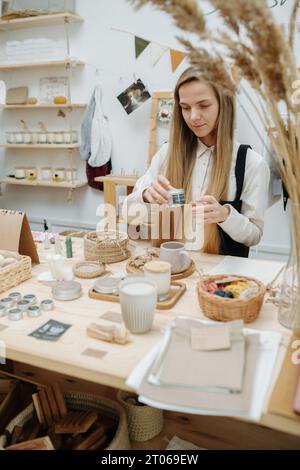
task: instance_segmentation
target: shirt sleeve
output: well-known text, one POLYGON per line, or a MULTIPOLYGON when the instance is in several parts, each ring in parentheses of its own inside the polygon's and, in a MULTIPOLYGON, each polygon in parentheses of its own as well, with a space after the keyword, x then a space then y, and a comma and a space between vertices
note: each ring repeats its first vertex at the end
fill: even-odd
POLYGON ((262 157, 251 149, 248 150, 246 165, 244 185, 241 197, 242 201, 242 208, 240 213, 230 205, 230 212, 228 218, 223 222, 218 224, 232 239, 249 247, 256 245, 260 242, 263 233, 264 221, 264 214, 267 207, 268 190, 270 178, 270 171, 268 165, 262 157))
MULTIPOLYGON (((150 165, 146 172, 143 176, 138 179, 131 194, 126 197, 123 204, 122 209, 122 215, 125 220, 127 220, 127 215, 129 207, 138 204, 144 203, 143 196, 144 190, 148 188, 158 175, 164 175, 166 171, 166 164, 168 148, 168 143, 165 143, 158 151, 153 157, 150 165)), ((134 208, 132 212, 135 212, 134 208)))

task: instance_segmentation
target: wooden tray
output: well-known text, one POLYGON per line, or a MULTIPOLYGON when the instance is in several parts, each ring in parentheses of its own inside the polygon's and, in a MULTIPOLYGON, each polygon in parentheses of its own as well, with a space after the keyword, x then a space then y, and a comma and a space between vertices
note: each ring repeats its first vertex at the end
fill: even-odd
MULTIPOLYGON (((191 263, 188 269, 180 273, 171 275, 171 282, 176 281, 190 276, 194 273, 196 268, 195 263, 192 259, 191 263)), ((138 268, 134 267, 130 264, 130 259, 126 264, 126 271, 129 273, 135 273, 139 274, 143 273, 143 267, 138 268)))
MULTIPOLYGON (((176 281, 172 281, 171 286, 169 298, 163 301, 157 302, 156 308, 159 310, 166 310, 170 309, 175 306, 178 301, 186 290, 186 283, 176 281)), ((120 301, 119 296, 114 294, 105 294, 97 293, 92 287, 89 291, 89 297, 98 300, 115 302, 119 303, 120 301)))

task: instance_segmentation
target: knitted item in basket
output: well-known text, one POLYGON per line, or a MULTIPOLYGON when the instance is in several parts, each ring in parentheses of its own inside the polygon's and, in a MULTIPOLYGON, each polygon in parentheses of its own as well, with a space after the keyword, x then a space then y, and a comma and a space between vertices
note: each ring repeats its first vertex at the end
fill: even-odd
POLYGON ((162 431, 164 423, 163 416, 163 410, 145 405, 140 406, 136 404, 135 396, 134 394, 119 390, 117 397, 120 402, 126 410, 128 423, 129 436, 132 441, 136 441, 143 442, 151 439, 158 435, 162 431))
POLYGON ((31 259, 29 256, 25 256, 14 253, 0 251, 1 254, 9 253, 8 257, 9 256, 16 258, 16 263, 11 264, 4 268, 0 269, 0 293, 1 293, 11 288, 16 286, 26 280, 31 278, 31 259))
MULTIPOLYGON (((95 409, 101 412, 101 414, 114 420, 118 423, 118 428, 112 440, 106 449, 107 450, 130 450, 130 443, 128 433, 126 414, 124 410, 118 403, 103 397, 81 392, 67 392, 63 394, 69 410, 84 410, 95 409)), ((23 427, 27 422, 33 418, 34 414, 34 407, 32 402, 7 425, 4 434, 0 438, 0 450, 5 450, 7 443, 7 436, 12 434, 15 426, 23 427)))
POLYGON ((241 319, 246 323, 250 323, 256 319, 261 309, 264 299, 266 289, 263 283, 256 279, 240 275, 234 275, 234 277, 248 281, 254 281, 259 289, 258 293, 248 298, 234 299, 220 297, 206 291, 204 285, 208 283, 224 279, 225 275, 217 275, 213 276, 206 276, 197 284, 197 290, 199 303, 204 315, 213 320, 226 322, 241 319))
POLYGON ((126 233, 112 230, 106 230, 108 231, 94 232, 90 232, 85 235, 84 240, 84 256, 87 261, 100 261, 107 264, 112 263, 120 262, 128 258, 130 255, 128 248, 128 237, 126 233))

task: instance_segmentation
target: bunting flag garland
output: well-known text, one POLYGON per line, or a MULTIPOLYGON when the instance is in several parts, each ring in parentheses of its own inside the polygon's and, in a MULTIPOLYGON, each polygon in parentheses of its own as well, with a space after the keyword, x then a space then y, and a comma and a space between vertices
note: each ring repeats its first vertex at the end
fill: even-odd
POLYGON ((161 45, 157 43, 151 42, 151 58, 152 66, 155 66, 158 62, 160 59, 168 49, 168 47, 164 46, 161 45))
POLYGON ((170 49, 171 62, 172 66, 172 71, 175 72, 175 71, 184 59, 185 58, 187 54, 184 53, 180 51, 172 49, 170 49))
POLYGON ((140 37, 136 36, 135 37, 135 51, 136 57, 137 59, 140 55, 150 43, 150 41, 148 41, 140 37))

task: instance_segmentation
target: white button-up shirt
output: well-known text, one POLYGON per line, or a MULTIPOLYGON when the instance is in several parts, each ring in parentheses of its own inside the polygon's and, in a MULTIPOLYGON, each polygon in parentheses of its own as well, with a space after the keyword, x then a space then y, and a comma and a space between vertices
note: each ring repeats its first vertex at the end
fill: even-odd
MULTIPOLYGON (((263 234, 264 218, 264 213, 267 206, 268 189, 270 177, 270 172, 267 163, 259 154, 248 148, 246 162, 245 175, 243 188, 241 196, 242 204, 242 212, 240 213, 231 206, 228 218, 224 222, 217 224, 234 240, 244 244, 249 247, 258 244, 263 234)), ((210 179, 213 161, 213 147, 208 148, 198 139, 197 157, 192 177, 192 200, 195 200, 206 193, 210 179)), ((159 175, 166 175, 168 144, 166 142, 154 156, 149 167, 144 176, 138 179, 133 191, 125 200, 128 205, 134 203, 139 203, 143 201, 143 193, 159 175)), ((229 178, 229 185, 228 200, 231 201, 235 199, 236 191, 236 183, 235 170, 237 154, 240 144, 234 140, 232 160, 229 178)))

